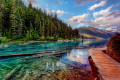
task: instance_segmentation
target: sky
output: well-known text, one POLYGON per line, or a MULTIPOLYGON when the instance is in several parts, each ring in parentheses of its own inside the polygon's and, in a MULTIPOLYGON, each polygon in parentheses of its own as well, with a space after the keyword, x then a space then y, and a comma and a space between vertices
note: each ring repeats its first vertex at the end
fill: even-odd
POLYGON ((57 13, 58 18, 60 19, 69 25, 71 25, 72 29, 84 26, 90 26, 101 29, 104 29, 116 27, 120 28, 120 0, 23 0, 23 2, 24 2, 26 6, 27 5, 31 2, 33 6, 33 7, 40 8, 43 10, 44 10, 48 13, 46 14, 57 13))

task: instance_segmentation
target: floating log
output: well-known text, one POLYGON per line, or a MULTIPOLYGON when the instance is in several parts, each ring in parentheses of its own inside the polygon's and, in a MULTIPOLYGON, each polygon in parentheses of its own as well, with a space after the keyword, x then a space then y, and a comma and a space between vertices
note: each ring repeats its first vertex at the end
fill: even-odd
POLYGON ((23 65, 18 65, 18 66, 5 76, 3 80, 10 80, 14 75, 21 67, 23 65))
POLYGON ((38 53, 28 53, 26 54, 16 54, 4 55, 0 55, 0 58, 9 57, 22 56, 27 56, 32 55, 36 55, 38 53))
POLYGON ((55 55, 61 55, 67 53, 65 52, 52 52, 54 53, 46 54, 41 54, 30 57, 28 57, 20 59, 21 60, 33 58, 39 58, 44 56, 55 55))
POLYGON ((40 52, 32 53, 20 54, 16 54, 4 55, 0 55, 0 58, 11 57, 24 56, 28 56, 40 54, 47 53, 56 53, 56 51, 48 51, 46 52, 40 52))

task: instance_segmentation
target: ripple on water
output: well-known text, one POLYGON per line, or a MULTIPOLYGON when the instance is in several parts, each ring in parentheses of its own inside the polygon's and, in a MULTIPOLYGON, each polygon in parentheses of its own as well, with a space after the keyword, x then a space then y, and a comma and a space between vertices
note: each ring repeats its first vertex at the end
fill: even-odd
MULTIPOLYGON (((61 80, 69 78, 76 78, 76 80, 77 80, 77 77, 82 78, 83 76, 84 80, 87 76, 90 78, 91 78, 89 62, 88 61, 88 57, 89 55, 87 51, 89 49, 72 49, 70 53, 67 54, 60 57, 57 57, 53 55, 51 56, 47 56, 39 58, 34 58, 22 60, 19 59, 23 58, 25 57, 14 57, 10 58, 0 59, 0 79, 1 79, 8 73, 13 69, 19 65, 23 65, 22 66, 19 71, 15 74, 13 79, 11 80, 21 79, 25 80, 26 78, 33 79, 39 78, 42 80, 46 79, 47 80, 51 79, 52 80, 56 78, 60 78, 61 80), (74 75, 72 76, 70 75, 74 73, 74 75), (76 75, 78 76, 75 76, 76 75)), ((90 47, 94 45, 100 46, 101 43, 105 44, 105 41, 95 41, 94 39, 94 42, 92 41, 78 42, 80 41, 66 42, 57 42, 39 43, 25 44, 21 45, 16 43, 12 44, 8 43, 4 44, 0 44, 0 55, 10 54, 14 54, 31 53, 38 52, 55 51, 64 51, 65 46, 66 47, 73 46, 80 46, 85 44, 86 45, 90 45, 90 47)))

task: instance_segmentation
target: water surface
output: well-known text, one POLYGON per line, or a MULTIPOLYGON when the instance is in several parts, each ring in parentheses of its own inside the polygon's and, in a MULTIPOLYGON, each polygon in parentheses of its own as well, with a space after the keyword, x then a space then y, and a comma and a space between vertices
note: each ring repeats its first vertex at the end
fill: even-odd
MULTIPOLYGON (((11 78, 11 80, 31 80, 35 79, 42 80, 53 80, 57 78, 62 80, 64 79, 73 78, 77 80, 77 78, 82 79, 80 80, 92 79, 91 70, 88 59, 89 53, 88 55, 88 51, 90 48, 97 47, 106 47, 106 42, 107 44, 108 40, 83 40, 85 41, 80 41, 62 42, 55 42, 37 43, 4 43, 0 44, 0 55, 17 54, 29 53, 44 52, 50 52, 44 54, 49 54, 55 52, 64 52, 64 54, 62 55, 54 55, 44 56, 39 58, 35 58, 23 59, 29 56, 21 57, 14 57, 4 58, 0 58, 0 79, 1 79, 7 74, 13 70, 17 67, 19 67, 19 69, 14 76, 14 77, 11 78), (77 47, 79 46, 82 48, 80 49, 76 49, 76 45, 77 47), (86 47, 84 49, 84 46, 88 46, 86 47), (79 76, 74 76, 77 75, 79 76)), ((32 57, 34 56, 30 56, 28 57, 32 57)))

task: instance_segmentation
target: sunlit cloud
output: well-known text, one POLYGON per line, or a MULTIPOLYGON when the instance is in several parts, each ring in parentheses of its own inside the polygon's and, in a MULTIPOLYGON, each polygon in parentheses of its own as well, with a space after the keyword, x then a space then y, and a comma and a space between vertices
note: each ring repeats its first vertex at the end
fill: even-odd
POLYGON ((60 10, 54 11, 56 10, 50 10, 49 8, 45 8, 45 10, 47 14, 51 14, 51 12, 54 16, 55 12, 59 18, 60 17, 64 15, 65 14, 66 14, 68 13, 60 10))
POLYGON ((49 7, 45 8, 46 13, 49 14, 51 13, 50 9, 48 8, 49 7))
POLYGON ((105 0, 106 1, 101 1, 101 2, 90 7, 89 10, 93 10, 99 7, 101 7, 105 5, 107 1, 105 0))
POLYGON ((109 14, 112 7, 113 6, 108 7, 107 9, 99 11, 100 12, 94 12, 93 14, 94 18, 96 18, 107 15, 108 14, 109 14))
POLYGON ((120 11, 112 11, 114 12, 109 12, 109 13, 101 17, 94 19, 96 20, 88 21, 88 24, 96 27, 101 27, 106 28, 115 26, 120 27, 120 11))
POLYGON ((87 19, 88 15, 89 14, 84 14, 82 15, 74 16, 67 20, 70 25, 72 26, 79 25, 83 25, 85 23, 85 19, 87 19))
POLYGON ((67 14, 68 13, 60 10, 55 11, 55 10, 50 11, 54 14, 56 13, 58 17, 59 15, 59 17, 62 16, 63 14, 67 14))
POLYGON ((73 50, 70 52, 71 53, 67 55, 67 58, 72 61, 78 62, 82 64, 88 64, 87 58, 88 54, 87 55, 84 51, 78 50, 73 50))

